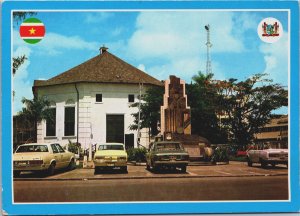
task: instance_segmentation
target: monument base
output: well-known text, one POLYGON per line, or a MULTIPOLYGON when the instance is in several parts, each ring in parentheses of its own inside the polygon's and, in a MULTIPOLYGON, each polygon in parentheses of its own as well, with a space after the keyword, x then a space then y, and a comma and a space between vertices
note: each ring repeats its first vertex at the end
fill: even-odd
POLYGON ((180 134, 172 134, 172 136, 171 140, 173 141, 177 141, 181 143, 185 149, 189 154, 190 158, 190 161, 199 161, 204 160, 205 156, 205 147, 209 146, 210 144, 210 142, 205 138, 198 135, 180 134))

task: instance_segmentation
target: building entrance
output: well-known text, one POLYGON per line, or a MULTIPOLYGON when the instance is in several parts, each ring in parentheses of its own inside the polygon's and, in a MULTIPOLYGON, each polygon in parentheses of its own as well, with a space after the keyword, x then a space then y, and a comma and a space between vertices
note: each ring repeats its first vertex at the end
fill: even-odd
POLYGON ((109 114, 111 115, 106 115, 106 142, 113 142, 124 143, 124 115, 113 115, 109 114))

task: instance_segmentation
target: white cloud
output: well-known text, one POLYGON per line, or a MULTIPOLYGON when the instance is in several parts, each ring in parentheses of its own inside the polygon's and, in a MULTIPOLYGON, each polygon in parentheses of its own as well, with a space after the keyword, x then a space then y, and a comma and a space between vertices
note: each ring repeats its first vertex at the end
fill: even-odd
MULTIPOLYGON (((146 65, 149 73, 160 79, 166 79, 171 74, 180 76, 184 79, 188 80, 199 71, 205 72, 206 64, 206 47, 207 33, 204 26, 210 23, 211 31, 212 53, 227 53, 225 52, 237 53, 245 51, 242 38, 233 34, 236 27, 234 13, 228 12, 207 12, 201 11, 199 12, 143 12, 139 14, 136 23, 136 30, 133 34, 128 43, 127 56, 133 56, 136 60, 140 61, 148 59, 163 59, 168 63, 164 63, 162 66, 160 62, 150 66, 146 65)), ((218 78, 224 78, 224 76, 214 60, 213 62, 213 71, 218 78)), ((253 24, 239 21, 249 29, 253 24)))
POLYGON ((120 27, 116 28, 111 32, 111 35, 115 37, 120 35, 124 30, 124 28, 120 27))
POLYGON ((110 18, 113 17, 113 13, 107 12, 103 12, 99 13, 87 13, 85 17, 85 22, 89 24, 92 23, 92 24, 97 23, 99 23, 105 21, 110 18))
POLYGON ((139 64, 137 68, 141 70, 142 71, 146 72, 146 69, 144 64, 139 64))
POLYGON ((264 54, 265 68, 264 73, 266 73, 270 75, 269 77, 275 81, 273 82, 280 83, 287 86, 288 82, 288 45, 289 47, 288 39, 288 35, 285 31, 283 35, 280 39, 280 40, 274 43, 268 44, 269 43, 264 43, 259 47, 260 52, 264 54))
POLYGON ((88 42, 78 36, 73 36, 69 37, 54 33, 47 33, 43 40, 40 42, 38 47, 37 45, 37 49, 44 52, 48 55, 54 55, 58 54, 62 52, 61 50, 64 49, 77 49, 81 50, 85 49, 93 51, 97 50, 99 48, 99 44, 95 42, 88 42))
POLYGON ((233 28, 235 27, 233 21, 233 14, 228 12, 221 12, 217 13, 213 12, 202 12, 143 12, 138 16, 136 26, 137 29, 130 39, 128 48, 131 54, 140 59, 156 57, 161 57, 169 59, 176 58, 185 55, 191 56, 206 52, 206 32, 204 28, 205 25, 210 24, 211 28, 211 40, 213 44, 212 52, 240 52, 244 50, 243 44, 240 38, 235 38, 232 33, 233 28))

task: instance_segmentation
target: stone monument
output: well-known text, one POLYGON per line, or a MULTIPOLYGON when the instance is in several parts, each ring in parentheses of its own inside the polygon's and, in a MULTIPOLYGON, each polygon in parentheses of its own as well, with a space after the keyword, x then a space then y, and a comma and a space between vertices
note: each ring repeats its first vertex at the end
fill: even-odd
POLYGON ((173 75, 171 75, 169 80, 165 80, 165 92, 163 100, 163 106, 161 106, 161 133, 165 140, 180 141, 188 152, 191 160, 198 160, 202 158, 204 154, 204 146, 209 145, 209 141, 206 139, 197 135, 191 135, 191 110, 187 103, 187 96, 185 92, 185 82, 179 78, 173 75))

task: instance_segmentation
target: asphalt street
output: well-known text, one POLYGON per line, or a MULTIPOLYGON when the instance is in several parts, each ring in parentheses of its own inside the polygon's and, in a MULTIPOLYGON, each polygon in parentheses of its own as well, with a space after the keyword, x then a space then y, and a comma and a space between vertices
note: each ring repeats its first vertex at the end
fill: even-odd
POLYGON ((15 202, 106 202, 157 201, 217 201, 232 200, 236 201, 243 200, 287 200, 289 192, 288 181, 288 169, 284 166, 269 167, 264 169, 257 165, 253 167, 249 167, 244 163, 231 161, 229 165, 209 166, 188 166, 187 173, 181 173, 180 170, 169 170, 158 172, 152 172, 145 169, 145 166, 128 166, 128 173, 124 173, 119 170, 107 171, 95 174, 93 169, 78 169, 71 171, 62 170, 51 176, 46 176, 29 173, 23 173, 20 178, 15 178, 13 183, 14 187, 14 198, 15 202))
POLYGON ((101 202, 161 201, 218 201, 265 200, 288 200, 288 176, 260 176, 258 177, 227 177, 187 178, 181 178, 141 179, 85 180, 63 181, 14 181, 14 198, 15 202, 101 202))

